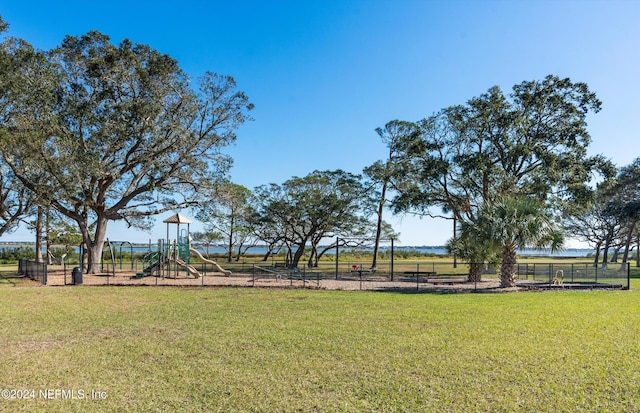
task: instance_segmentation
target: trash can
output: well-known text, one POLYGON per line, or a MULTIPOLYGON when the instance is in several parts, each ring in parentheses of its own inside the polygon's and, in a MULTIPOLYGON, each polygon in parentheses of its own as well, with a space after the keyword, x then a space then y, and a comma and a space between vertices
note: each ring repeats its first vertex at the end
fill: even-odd
POLYGON ((81 284, 83 283, 82 272, 81 268, 79 267, 74 267, 72 271, 72 284, 77 285, 81 284))

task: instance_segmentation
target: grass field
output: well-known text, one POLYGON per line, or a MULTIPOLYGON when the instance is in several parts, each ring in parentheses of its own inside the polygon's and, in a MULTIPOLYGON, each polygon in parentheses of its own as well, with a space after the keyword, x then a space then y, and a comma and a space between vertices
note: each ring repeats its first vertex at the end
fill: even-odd
POLYGON ((0 411, 117 411, 138 412, 161 411, 244 411, 267 412, 314 411, 451 411, 455 412, 518 411, 640 411, 640 301, 639 280, 632 280, 632 291, 578 291, 444 294, 425 294, 237 288, 111 287, 33 287, 22 279, 0 279, 0 349, 0 390, 0 411))

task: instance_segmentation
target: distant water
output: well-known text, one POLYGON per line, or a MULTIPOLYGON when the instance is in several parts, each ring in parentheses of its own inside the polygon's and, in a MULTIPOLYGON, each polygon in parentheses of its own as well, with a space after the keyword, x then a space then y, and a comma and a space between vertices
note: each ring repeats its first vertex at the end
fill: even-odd
MULTIPOLYGON (((519 255, 549 256, 562 257, 586 257, 595 253, 593 249, 572 248, 566 249, 552 253, 548 250, 537 250, 531 249, 521 250, 517 251, 519 255)), ((414 251, 422 253, 428 253, 438 255, 448 255, 444 246, 394 246, 394 251, 414 251)), ((264 254, 268 251, 262 245, 248 250, 247 253, 252 254, 264 254)), ((373 251, 372 247, 349 248, 341 247, 339 251, 353 251, 358 250, 373 251)), ((210 247, 208 253, 226 253, 225 249, 221 247, 210 247)), ((381 246, 380 251, 386 251, 390 250, 389 246, 381 246)), ((202 253, 206 252, 206 248, 202 247, 197 247, 202 253)), ((329 254, 335 254, 335 248, 326 253, 329 254)))
MULTIPOLYGON (((548 250, 538 250, 530 249, 518 250, 518 255, 548 256, 557 257, 586 257, 595 253, 594 250, 587 248, 570 248, 552 253, 548 250)), ((395 251, 414 251, 422 253, 429 253, 437 255, 447 255, 447 250, 442 246, 399 246, 394 246, 395 251)), ((149 251, 149 246, 138 244, 132 246, 128 243, 113 242, 114 253, 119 251, 128 252, 132 250, 137 253, 149 251)), ((202 253, 221 254, 227 253, 225 247, 213 246, 208 247, 200 246, 195 246, 202 253)), ((257 246, 249 249, 246 253, 259 255, 266 254, 267 250, 265 246, 257 246)), ((26 247, 35 245, 28 243, 22 243, 18 244, 10 243, 6 243, 11 245, 5 245, 0 244, 0 248, 10 248, 16 246, 26 247)), ((339 251, 372 250, 372 247, 349 248, 341 247, 339 251)), ((381 246, 380 251, 386 251, 390 250, 389 246, 381 246)), ((157 244, 151 244, 151 251, 157 251, 157 244)), ((335 254, 335 248, 326 253, 329 254, 335 254)))
MULTIPOLYGON (((516 251, 520 255, 544 256, 565 257, 586 257, 595 254, 595 251, 589 248, 568 248, 560 251, 553 252, 553 253, 548 250, 525 249, 516 251)), ((438 255, 447 255, 446 247, 440 246, 395 246, 394 250, 408 250, 417 251, 423 253, 432 253, 438 255)), ((391 248, 385 246, 383 249, 387 250, 391 248)))

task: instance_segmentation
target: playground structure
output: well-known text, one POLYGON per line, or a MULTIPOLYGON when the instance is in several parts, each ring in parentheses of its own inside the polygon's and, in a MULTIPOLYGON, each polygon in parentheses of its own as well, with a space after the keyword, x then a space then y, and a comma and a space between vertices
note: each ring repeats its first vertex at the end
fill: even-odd
POLYGON ((149 265, 140 273, 136 277, 155 275, 164 278, 177 278, 181 268, 187 277, 201 278, 202 274, 191 263, 191 254, 195 255, 199 260, 205 264, 211 264, 217 271, 227 276, 231 275, 231 271, 226 270, 220 266, 217 262, 206 258, 196 249, 191 247, 191 239, 189 231, 189 226, 193 221, 178 213, 162 221, 167 224, 167 240, 159 239, 157 251, 149 254, 149 265), (177 226, 176 239, 170 240, 170 231, 169 226, 173 224, 177 226), (186 225, 186 228, 180 228, 180 225, 186 225))

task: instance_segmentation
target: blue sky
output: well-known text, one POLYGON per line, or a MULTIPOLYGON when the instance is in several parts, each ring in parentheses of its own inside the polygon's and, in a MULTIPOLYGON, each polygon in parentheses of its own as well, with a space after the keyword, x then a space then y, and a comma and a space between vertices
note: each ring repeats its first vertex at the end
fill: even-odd
MULTIPOLYGON (((23 38, 41 50, 56 47, 66 34, 80 35, 94 29, 109 35, 115 43, 125 38, 148 45, 177 59, 183 69, 195 78, 208 70, 232 76, 255 105, 254 120, 240 128, 236 145, 227 151, 234 157, 232 180, 249 188, 268 183, 281 183, 293 176, 303 176, 317 169, 342 169, 359 174, 363 167, 385 157, 386 150, 374 129, 393 119, 416 121, 447 106, 462 103, 496 85, 507 91, 515 84, 552 74, 587 83, 603 102, 602 111, 588 118, 592 139, 591 154, 603 154, 621 167, 640 155, 638 119, 640 115, 640 0, 568 0, 432 1, 424 0, 194 1, 24 1, 0 0, 0 15, 10 24, 9 35, 23 38)), ((403 245, 442 245, 451 235, 451 223, 437 220, 387 216, 401 234, 403 245)), ((130 230, 110 223, 110 239, 144 241, 163 237, 163 223, 151 234, 130 230)), ((2 239, 31 240, 30 233, 19 231, 2 239)))

